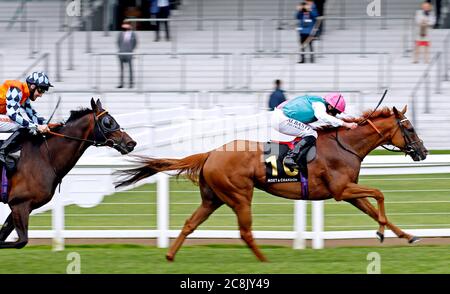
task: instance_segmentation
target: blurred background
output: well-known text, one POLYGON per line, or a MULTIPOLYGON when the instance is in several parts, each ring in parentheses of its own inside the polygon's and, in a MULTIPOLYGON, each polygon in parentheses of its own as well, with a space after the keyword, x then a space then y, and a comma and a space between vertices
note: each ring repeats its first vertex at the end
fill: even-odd
MULTIPOLYGON (((448 0, 423 1, 419 0, 324 0, 320 1, 268 0, 126 0, 81 0, 67 1, 45 0, 0 0, 0 80, 23 79, 34 70, 46 71, 54 87, 34 104, 40 115, 48 116, 53 110, 59 96, 63 100, 56 113, 57 120, 67 118, 70 110, 89 106, 90 97, 101 98, 103 104, 138 143, 135 153, 156 156, 179 157, 209 150, 236 138, 266 141, 271 139, 269 99, 279 79, 286 99, 305 94, 322 94, 339 91, 346 97, 351 113, 356 114, 375 107, 385 89, 390 89, 382 105, 399 107, 408 106, 408 115, 429 150, 445 152, 450 149, 450 84, 449 80, 450 4, 448 0), (313 23, 303 30, 304 39, 300 38, 298 14, 312 13, 315 8, 317 16, 313 23), (434 21, 423 25, 422 14, 434 16, 434 21), (132 33, 124 33, 123 22, 130 24, 132 33), (432 2, 429 10, 423 8, 424 2, 432 2), (300 48, 306 51, 301 57, 300 48)), ((83 207, 97 206, 95 213, 73 206, 73 213, 65 216, 66 230, 120 229, 143 230, 158 228, 156 217, 156 179, 149 180, 152 184, 140 187, 140 193, 114 198, 111 173, 119 165, 119 153, 105 148, 89 148, 75 171, 66 178, 60 195, 65 195, 62 207, 75 203, 83 207), (143 202, 140 215, 131 216, 138 204, 143 202), (112 214, 122 215, 136 221, 127 222, 112 214), (131 208, 131 204, 123 203, 134 199, 137 204, 131 208), (149 192, 153 200, 146 199, 149 192)), ((54 238, 61 243, 61 235, 55 235, 49 210, 54 208, 51 203, 36 213, 30 224, 36 238, 54 238)), ((182 210, 172 211, 170 229, 178 229, 196 205, 199 193, 182 182, 180 188, 169 193, 191 193, 194 200, 184 205, 182 210)), ((435 219, 418 220, 417 214, 412 214, 403 222, 440 228, 449 226, 447 195, 441 195, 443 213, 435 219)), ((288 223, 264 220, 269 221, 260 225, 266 230, 274 223, 282 230, 290 230, 294 224, 291 217, 288 223)), ((72 236, 107 237, 109 233, 76 233, 72 236)), ((154 237, 159 233, 127 233, 119 235, 154 237)), ((358 228, 374 227, 368 217, 358 228)), ((235 228, 234 217, 230 215, 226 227, 235 228)), ((293 206, 282 205, 288 210, 279 212, 292 215, 293 206)), ((412 213, 428 213, 413 210, 404 208, 412 213)), ((2 206, 3 212, 4 217, 8 208, 2 206)), ((64 230, 64 221, 57 229, 64 230)))

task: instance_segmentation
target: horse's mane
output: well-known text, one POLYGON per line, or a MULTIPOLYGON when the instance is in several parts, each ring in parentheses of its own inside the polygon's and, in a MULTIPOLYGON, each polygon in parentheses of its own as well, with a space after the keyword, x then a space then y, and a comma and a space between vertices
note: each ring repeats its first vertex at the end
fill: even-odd
MULTIPOLYGON (((75 121, 84 116, 88 114, 94 113, 93 112, 93 110, 88 108, 81 108, 77 110, 72 110, 69 117, 66 121, 65 124, 75 121)), ((52 127, 52 131, 58 132, 64 125, 59 125, 53 128, 52 127)))
POLYGON ((392 114, 392 110, 388 107, 386 106, 374 112, 371 109, 364 112, 360 117, 352 118, 348 118, 344 119, 344 121, 349 122, 354 122, 358 123, 370 117, 372 119, 374 119, 380 117, 390 117, 392 114))
MULTIPOLYGON (((391 111, 393 110, 386 106, 382 108, 373 112, 373 109, 371 109, 364 111, 362 115, 358 117, 355 117, 343 118, 344 121, 349 122, 354 122, 359 123, 370 117, 370 119, 373 119, 381 117, 387 117, 391 116, 393 112, 391 111)), ((325 125, 323 126, 319 126, 319 130, 324 131, 335 130, 336 128, 331 126, 325 125)))
POLYGON ((76 120, 86 115, 86 114, 90 114, 93 113, 93 110, 88 108, 82 108, 77 110, 73 110, 70 112, 70 116, 67 120, 66 123, 68 123, 76 120))

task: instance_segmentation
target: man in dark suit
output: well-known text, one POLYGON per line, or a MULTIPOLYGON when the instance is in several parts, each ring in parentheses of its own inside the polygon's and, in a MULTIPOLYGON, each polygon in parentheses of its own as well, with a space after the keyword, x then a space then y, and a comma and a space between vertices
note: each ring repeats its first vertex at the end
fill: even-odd
MULTIPOLYGON (((132 53, 137 45, 137 40, 136 33, 132 29, 131 24, 127 23, 123 23, 122 26, 123 31, 119 35, 118 39, 118 43, 119 53, 132 53)), ((133 72, 132 63, 133 55, 119 55, 120 67, 120 83, 118 88, 123 88, 124 72, 124 63, 128 64, 129 68, 129 74, 130 88, 134 87, 133 86, 133 72)))

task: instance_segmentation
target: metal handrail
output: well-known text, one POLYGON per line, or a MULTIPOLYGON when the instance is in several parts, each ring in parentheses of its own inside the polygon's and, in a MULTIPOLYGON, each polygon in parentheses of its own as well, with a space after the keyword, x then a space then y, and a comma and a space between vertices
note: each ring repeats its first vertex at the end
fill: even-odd
MULTIPOLYGON (((343 21, 348 20, 361 20, 362 22, 359 27, 360 33, 360 51, 363 52, 366 50, 366 42, 367 28, 366 21, 383 20, 383 21, 390 20, 403 20, 403 37, 402 39, 404 56, 413 49, 409 48, 411 43, 409 39, 412 35, 408 33, 408 27, 411 32, 413 31, 413 25, 411 21, 412 17, 383 17, 369 18, 365 17, 335 16, 320 16, 315 19, 322 21, 331 20, 339 20, 343 21)), ((275 37, 272 42, 272 47, 274 52, 281 51, 281 32, 278 30, 275 37)), ((271 23, 271 27, 276 31, 276 27, 274 24, 278 24, 282 21, 290 22, 293 23, 297 21, 295 18, 270 18, 269 21, 271 23)), ((381 22, 380 29, 385 29, 385 22, 381 22)), ((340 29, 345 29, 345 26, 342 26, 343 22, 342 21, 340 29)))
POLYGON ((26 4, 27 0, 22 0, 11 18, 8 22, 7 30, 11 30, 11 29, 14 25, 15 24, 19 22, 21 23, 21 31, 24 32, 28 29, 27 28, 24 24, 25 23, 27 19, 26 8, 26 4), (22 19, 23 20, 19 21, 17 19, 21 14, 22 15, 22 19))
MULTIPOLYGON (((237 30, 243 30, 242 22, 247 21, 254 22, 254 48, 255 52, 259 52, 263 51, 262 46, 263 26, 264 18, 245 18, 179 18, 174 19, 170 18, 128 18, 124 21, 131 22, 169 22, 173 23, 171 26, 172 53, 177 53, 178 43, 178 27, 175 23, 182 22, 193 22, 201 20, 202 22, 209 21, 213 23, 212 28, 213 33, 212 42, 212 48, 214 52, 218 52, 220 50, 219 41, 219 36, 220 28, 219 23, 222 22, 237 21, 242 24, 238 25, 237 30)), ((203 25, 201 25, 201 30, 203 30, 203 25)))
POLYGON ((28 75, 34 67, 36 67, 39 63, 44 62, 44 72, 48 73, 49 67, 49 61, 50 53, 44 53, 41 55, 31 64, 19 75, 15 78, 17 79, 21 79, 28 75))
MULTIPOLYGON (((29 23, 34 24, 31 26, 31 30, 28 29, 28 25, 24 26, 26 27, 25 31, 28 32, 28 39, 30 51, 30 58, 31 58, 35 55, 33 54, 39 53, 38 44, 38 40, 40 39, 40 30, 37 28, 39 24, 39 20, 17 20, 14 22, 24 24, 24 25, 29 23), (36 37, 37 33, 39 36, 36 37)), ((0 23, 10 23, 11 20, 0 19, 0 23)))
POLYGON ((450 37, 450 33, 448 33, 444 39, 443 44, 443 61, 444 79, 445 81, 449 81, 449 67, 448 58, 450 47, 449 49, 450 37))
POLYGON ((243 62, 245 68, 241 71, 246 74, 245 81, 245 87, 251 89, 251 60, 248 56, 260 57, 261 56, 273 56, 278 57, 282 55, 289 56, 291 62, 288 63, 289 80, 291 85, 295 85, 295 66, 292 66, 296 63, 292 60, 291 56, 298 56, 299 54, 312 55, 330 55, 334 56, 334 79, 333 86, 334 90, 339 89, 339 79, 340 65, 338 57, 341 55, 360 55, 362 54, 379 56, 378 70, 377 85, 377 89, 380 90, 390 85, 391 81, 391 72, 392 68, 389 64, 391 59, 391 54, 388 52, 300 52, 279 52, 273 53, 263 52, 261 53, 240 53, 240 55, 246 57, 246 61, 243 62), (381 57, 388 58, 384 63, 384 64, 388 65, 380 70, 382 64, 381 57))
MULTIPOLYGON (((210 97, 212 95, 221 93, 226 94, 235 93, 254 94, 258 94, 262 93, 266 96, 258 96, 260 107, 264 109, 268 109, 266 103, 266 99, 267 99, 266 95, 273 92, 273 89, 240 89, 236 90, 232 89, 230 90, 211 90, 203 91, 202 94, 206 94, 210 97)), ((284 92, 288 94, 291 93, 329 93, 337 90, 333 88, 324 88, 320 89, 308 88, 303 89, 296 89, 284 90, 284 92)), ((359 109, 363 109, 364 102, 362 98, 363 96, 363 92, 358 90, 354 90, 340 89, 339 92, 342 93, 353 93, 359 95, 359 98, 357 102, 359 109)), ((210 98, 212 104, 217 104, 214 98, 210 98)))
POLYGON ((138 92, 142 92, 143 78, 143 68, 142 70, 143 58, 146 56, 163 56, 180 57, 180 90, 185 92, 186 88, 186 75, 185 56, 214 56, 212 57, 222 56, 225 58, 224 69, 224 88, 228 88, 231 75, 231 63, 229 59, 233 56, 233 53, 224 52, 218 52, 206 53, 202 52, 198 53, 194 52, 176 53, 127 53, 105 52, 99 52, 95 53, 91 53, 90 56, 95 59, 95 62, 89 62, 94 65, 94 69, 89 71, 95 74, 95 78, 88 77, 90 83, 95 82, 94 87, 97 91, 100 84, 101 84, 100 65, 101 60, 100 59, 101 56, 135 56, 142 57, 140 64, 140 70, 137 72, 142 74, 136 77, 138 92))
POLYGON ((442 56, 442 52, 437 52, 433 57, 431 61, 426 68, 413 88, 411 95, 411 99, 412 117, 412 121, 417 128, 417 107, 416 109, 417 98, 416 100, 418 90, 419 90, 421 85, 424 84, 425 101, 425 109, 424 113, 430 113, 429 103, 430 105, 429 95, 430 97, 430 90, 429 83, 430 73, 435 63, 436 63, 436 82, 435 93, 440 93, 441 73, 441 64, 440 60, 442 56))
MULTIPOLYGON (((145 107, 152 108, 150 96, 154 94, 167 94, 172 93, 183 94, 187 94, 191 97, 189 102, 190 107, 194 108, 202 103, 206 103, 209 105, 219 106, 216 94, 232 94, 234 93, 253 94, 257 95, 257 107, 260 109, 267 109, 267 94, 273 92, 273 89, 253 89, 251 90, 153 90, 142 92, 145 96, 145 107)), ((81 94, 94 94, 98 95, 109 104, 114 103, 121 103, 121 100, 107 100, 107 97, 101 97, 108 93, 115 94, 120 93, 124 93, 124 91, 115 89, 107 90, 103 90, 97 89, 87 90, 84 88, 80 89, 58 90, 51 90, 50 95, 55 96, 60 96, 66 94, 80 93, 81 94)), ((323 88, 321 89, 302 89, 286 90, 286 94, 307 93, 326 93, 335 91, 335 89, 327 89, 323 88)), ((364 94, 362 91, 341 89, 341 93, 358 95, 356 102, 360 110, 364 110, 364 94)), ((54 104, 50 103, 48 107, 49 112, 53 111, 54 104)))
MULTIPOLYGON (((227 94, 239 93, 248 94, 253 94, 257 95, 257 107, 260 109, 267 109, 267 94, 271 93, 274 89, 254 89, 252 90, 153 90, 142 92, 134 92, 146 95, 145 96, 145 107, 152 108, 151 101, 151 95, 156 94, 167 94, 171 93, 178 94, 188 94, 190 97, 189 104, 191 108, 200 107, 200 104, 209 105, 220 106, 215 95, 220 93, 227 94)), ((92 90, 88 90, 84 89, 56 90, 52 89, 50 93, 52 97, 75 93, 95 95, 103 96, 107 93, 113 94, 124 93, 124 91, 115 89, 107 90, 94 89, 92 90)), ((335 91, 335 89, 324 89, 304 89, 286 90, 286 94, 307 93, 326 93, 335 91)), ((339 92, 349 94, 354 94, 358 95, 356 102, 360 110, 364 110, 364 95, 362 91, 350 90, 343 89, 339 92)), ((114 103, 121 103, 121 100, 108 100, 106 97, 101 98, 109 104, 114 103)), ((49 112, 53 111, 54 104, 50 103, 48 107, 49 112)))
POLYGON ((62 80, 61 69, 61 46, 63 41, 67 39, 68 39, 68 70, 72 70, 74 69, 73 62, 74 57, 73 42, 73 34, 72 27, 69 26, 69 31, 62 36, 55 44, 55 53, 56 81, 59 81, 58 82, 62 80))

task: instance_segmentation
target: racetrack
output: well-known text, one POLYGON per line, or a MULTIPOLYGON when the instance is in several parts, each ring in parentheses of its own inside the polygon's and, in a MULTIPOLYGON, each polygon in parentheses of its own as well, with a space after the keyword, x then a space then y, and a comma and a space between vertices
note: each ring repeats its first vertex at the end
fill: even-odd
POLYGON ((380 257, 381 273, 450 273, 449 256, 450 245, 434 246, 371 247, 344 247, 319 250, 294 250, 288 247, 266 245, 261 248, 271 262, 265 263, 258 262, 249 249, 242 245, 215 245, 187 246, 182 248, 173 263, 167 262, 164 257, 165 249, 139 245, 119 245, 81 245, 67 246, 65 251, 57 252, 52 252, 50 246, 31 246, 21 250, 0 250, 0 257, 1 262, 0 273, 66 273, 66 269, 70 263, 67 259, 69 253, 76 252, 80 257, 80 266, 81 273, 221 273, 237 274, 242 273, 366 273, 366 269, 370 262, 367 258, 368 254, 372 252, 378 253, 380 257))
MULTIPOLYGON (((49 240, 31 240, 30 245, 22 250, 0 250, 1 273, 64 273, 68 263, 66 259, 68 252, 80 253, 82 273, 365 273, 368 264, 367 254, 374 251, 381 255, 381 273, 450 273, 450 255, 450 238, 425 238, 417 244, 410 245, 404 240, 389 238, 381 245, 375 237, 373 239, 349 240, 325 240, 325 250, 292 250, 292 240, 257 240, 269 260, 270 264, 260 264, 240 239, 210 239, 206 240, 188 239, 177 255, 175 263, 168 263, 164 257, 167 249, 155 248, 155 240, 143 239, 68 239, 65 251, 52 253, 49 240)), ((384 192, 388 217, 406 231, 410 228, 450 228, 450 174, 445 174, 422 175, 363 176, 359 183, 379 188, 384 192)), ((156 185, 145 185, 128 192, 116 193, 106 197, 101 205, 91 208, 83 208, 73 205, 66 207, 66 229, 156 229, 156 185)), ((293 202, 256 191, 254 201, 254 230, 293 230, 293 202)), ((347 203, 340 203, 330 200, 325 205, 325 230, 369 229, 375 232, 378 226, 374 221, 347 203)), ((186 219, 200 202, 200 197, 196 186, 185 180, 172 180, 170 184, 170 229, 180 229, 186 219)), ((222 207, 198 229, 225 229, 235 230, 237 226, 235 217, 228 207, 222 207)), ((51 228, 50 212, 32 216, 30 223, 32 229, 51 228)))

